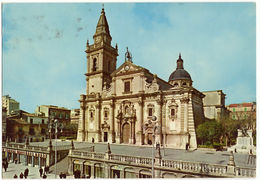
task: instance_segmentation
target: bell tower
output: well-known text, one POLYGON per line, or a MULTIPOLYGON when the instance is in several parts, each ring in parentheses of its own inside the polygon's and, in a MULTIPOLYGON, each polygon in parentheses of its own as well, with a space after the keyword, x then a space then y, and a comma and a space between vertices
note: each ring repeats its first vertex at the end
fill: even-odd
POLYGON ((94 42, 91 46, 87 40, 86 50, 87 56, 87 70, 86 77, 87 83, 86 94, 95 93, 101 93, 104 87, 104 86, 108 87, 112 81, 111 74, 116 69, 116 65, 118 53, 118 49, 116 44, 115 49, 111 44, 112 38, 110 34, 108 23, 106 18, 104 8, 102 8, 101 14, 96 27, 96 31, 93 37, 94 42))

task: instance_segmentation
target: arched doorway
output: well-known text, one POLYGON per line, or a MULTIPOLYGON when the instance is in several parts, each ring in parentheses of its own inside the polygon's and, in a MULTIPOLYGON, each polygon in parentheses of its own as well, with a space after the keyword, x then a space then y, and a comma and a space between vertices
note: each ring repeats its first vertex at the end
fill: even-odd
POLYGON ((122 135, 123 143, 129 144, 127 143, 129 143, 130 135, 130 125, 127 123, 126 122, 123 126, 123 135, 122 133, 123 137, 122 135))

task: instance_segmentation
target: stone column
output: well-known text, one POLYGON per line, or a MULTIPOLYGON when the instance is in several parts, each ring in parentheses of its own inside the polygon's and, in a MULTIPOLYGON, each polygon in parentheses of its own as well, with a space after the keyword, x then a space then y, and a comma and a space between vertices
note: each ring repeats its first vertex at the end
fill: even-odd
POLYGON ((25 164, 27 167, 28 163, 28 156, 26 155, 24 155, 25 159, 25 164))
POLYGON ((159 133, 160 139, 159 137, 160 141, 160 145, 162 145, 163 141, 162 140, 162 107, 163 103, 161 95, 160 97, 157 101, 157 103, 159 106, 158 113, 158 117, 157 117, 159 125, 160 125, 160 131, 159 129, 160 133, 159 131, 160 135, 159 133))
POLYGON ((124 170, 122 169, 120 169, 120 178, 124 178, 124 170))
POLYGON ((188 128, 187 130, 188 116, 188 106, 189 98, 187 97, 185 97, 180 100, 181 102, 181 131, 183 132, 187 132, 188 128))
POLYGON ((121 143, 121 126, 119 118, 117 121, 117 137, 116 141, 119 143, 121 143))
POLYGON ((80 141, 85 141, 85 103, 86 95, 83 95, 83 93, 80 97, 80 118, 78 131, 78 135, 77 139, 80 141))
POLYGON ((112 143, 115 143, 115 103, 113 98, 110 103, 111 111, 111 117, 110 115, 111 119, 111 131, 112 139, 112 143))
POLYGON ((133 119, 130 120, 131 127, 131 131, 129 132, 131 132, 130 143, 133 144, 135 143, 135 120, 133 119))
POLYGON ((166 115, 166 106, 167 100, 163 100, 162 111, 161 110, 162 114, 162 126, 161 124, 162 128, 161 127, 163 137, 162 139, 163 139, 162 143, 163 141, 163 147, 165 148, 167 143, 166 138, 166 118, 167 120, 166 115))
POLYGON ((38 160, 39 169, 41 166, 41 159, 39 155, 38 160))
POLYGON ((144 123, 143 125, 144 114, 143 111, 144 107, 143 96, 139 98, 138 102, 140 110, 140 116, 139 114, 140 118, 141 132, 140 138, 141 140, 141 145, 145 144, 144 143, 144 136, 143 127, 144 123))
POLYGON ((91 164, 91 173, 90 177, 91 175, 90 179, 94 179, 95 178, 94 175, 94 171, 95 169, 94 164, 91 164))
POLYGON ((81 177, 83 174, 84 172, 85 174, 84 169, 84 165, 83 161, 80 165, 81 177))
POLYGON ((32 156, 32 166, 33 168, 35 164, 34 163, 34 156, 32 156))
POLYGON ((11 153, 11 161, 14 162, 14 153, 11 153))
POLYGON ((97 134, 98 142, 101 142, 102 141, 101 136, 101 106, 100 101, 98 101, 95 107, 96 107, 96 114, 95 118, 96 116, 97 127, 96 125, 97 129, 96 130, 97 134))

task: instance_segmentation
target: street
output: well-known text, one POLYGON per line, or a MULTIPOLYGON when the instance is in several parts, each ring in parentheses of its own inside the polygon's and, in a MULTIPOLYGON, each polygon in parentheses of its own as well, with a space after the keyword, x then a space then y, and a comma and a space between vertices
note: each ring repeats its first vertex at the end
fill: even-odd
MULTIPOLYGON (((19 177, 17 178, 20 179, 19 176, 21 172, 24 173, 24 171, 27 167, 29 169, 29 173, 27 179, 40 179, 43 177, 40 177, 39 168, 35 167, 27 166, 21 164, 9 163, 7 170, 7 172, 4 172, 4 170, 2 167, 2 178, 5 179, 13 179, 13 178, 15 174, 19 177)), ((55 179, 55 172, 53 171, 48 174, 47 175, 47 179, 55 179)), ((74 177, 72 176, 68 176, 65 178, 69 179, 73 179, 74 177)), ((59 171, 57 171, 57 179, 61 179, 59 177, 59 171)))

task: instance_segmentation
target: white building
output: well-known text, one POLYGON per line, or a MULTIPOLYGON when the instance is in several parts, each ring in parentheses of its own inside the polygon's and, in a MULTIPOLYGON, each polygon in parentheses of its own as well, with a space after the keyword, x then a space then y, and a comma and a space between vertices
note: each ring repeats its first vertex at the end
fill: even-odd
MULTIPOLYGON (((118 52, 117 45, 115 47, 111 46, 111 37, 105 13, 103 8, 98 22, 95 33, 93 37, 94 41, 91 45, 87 42, 86 52, 87 58, 87 69, 86 78, 87 82, 86 93, 80 96, 80 115, 77 141, 88 141, 118 143, 143 145, 152 143, 152 134, 155 133, 155 142, 165 146, 181 149, 189 147, 193 149, 197 148, 195 128, 197 125, 204 121, 203 105, 202 100, 204 96, 201 92, 192 87, 192 80, 190 74, 183 68, 183 61, 180 54, 177 60, 177 68, 169 77, 168 81, 163 80, 148 70, 133 63, 131 53, 127 50, 125 57, 125 62, 118 68, 116 69, 118 52)), ((134 61, 138 62, 138 59, 134 61)))
POLYGON ((2 97, 2 107, 5 107, 7 111, 7 115, 9 115, 14 114, 20 110, 19 102, 18 102, 10 97, 9 95, 6 95, 2 97))

